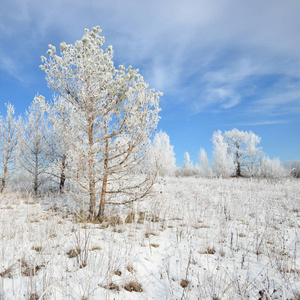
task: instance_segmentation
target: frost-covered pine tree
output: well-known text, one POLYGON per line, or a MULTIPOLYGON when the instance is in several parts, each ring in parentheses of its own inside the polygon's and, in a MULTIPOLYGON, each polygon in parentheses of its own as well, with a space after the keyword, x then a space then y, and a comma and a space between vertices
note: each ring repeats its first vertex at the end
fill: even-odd
POLYGON ((40 106, 40 99, 43 103, 44 99, 41 95, 40 97, 36 97, 26 113, 23 125, 20 131, 20 136, 18 146, 18 158, 21 168, 27 172, 31 180, 33 187, 35 197, 37 197, 39 188, 42 183, 41 177, 46 171, 49 165, 47 137, 48 133, 48 127, 47 120, 44 108, 40 106))
POLYGON ((127 203, 145 196, 153 183, 153 178, 137 178, 133 180, 125 180, 127 175, 132 174, 133 170, 145 157, 147 142, 157 128, 159 107, 159 98, 161 94, 149 88, 138 71, 128 67, 120 66, 117 70, 112 62, 113 52, 112 46, 108 46, 106 50, 102 49, 105 38, 99 35, 101 31, 99 25, 90 31, 86 29, 82 39, 72 44, 60 43, 60 53, 57 53, 55 46, 49 45, 48 53, 49 58, 43 57, 41 67, 45 72, 48 85, 72 107, 72 115, 70 122, 72 129, 72 136, 69 155, 78 159, 73 167, 73 179, 89 197, 89 213, 93 219, 96 215, 96 198, 98 191, 100 195, 100 201, 98 216, 103 216, 108 194, 110 199, 122 200, 127 203), (121 140, 121 146, 117 143, 121 140))
POLYGON ((225 178, 233 175, 234 173, 234 164, 232 156, 229 153, 229 149, 228 145, 225 140, 220 130, 219 130, 215 132, 214 131, 212 139, 213 147, 213 170, 216 176, 225 177, 225 178))
POLYGON ((169 136, 164 132, 160 131, 154 135, 153 144, 149 146, 147 157, 146 167, 148 171, 155 169, 160 176, 173 176, 175 172, 176 167, 176 163, 175 154, 173 149, 174 147, 170 144, 170 140, 169 136))
POLYGON ((210 168, 207 156, 205 149, 201 148, 200 151, 199 157, 200 163, 200 172, 201 176, 206 177, 206 178, 211 177, 212 173, 211 168, 210 168))
POLYGON ((1 183, 0 192, 4 192, 3 191, 6 185, 7 176, 9 171, 13 168, 13 162, 15 158, 15 152, 18 140, 18 133, 20 126, 21 120, 20 118, 16 119, 14 115, 15 113, 14 106, 9 103, 5 105, 7 109, 6 118, 0 117, 0 165, 1 183))

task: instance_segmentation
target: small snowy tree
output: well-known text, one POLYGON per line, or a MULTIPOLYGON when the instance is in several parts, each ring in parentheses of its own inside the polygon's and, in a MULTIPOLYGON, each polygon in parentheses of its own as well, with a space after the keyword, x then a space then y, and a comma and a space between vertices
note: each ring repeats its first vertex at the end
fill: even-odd
POLYGON ((212 173, 211 168, 210 168, 206 152, 202 147, 200 150, 199 158, 200 162, 200 172, 201 176, 206 177, 206 178, 211 177, 212 173))
POLYGON ((0 192, 4 192, 3 191, 6 185, 6 181, 8 173, 13 167, 13 162, 15 158, 15 152, 18 140, 18 131, 20 127, 21 119, 16 119, 14 116, 15 113, 14 106, 9 103, 5 105, 7 109, 6 118, 1 117, 0 120, 0 161, 1 173, 2 175, 0 192))
POLYGON ((49 45, 48 55, 49 59, 43 56, 41 68, 45 71, 48 86, 54 90, 68 103, 72 106, 72 117, 70 122, 73 129, 70 147, 70 155, 78 159, 73 169, 73 178, 78 184, 89 196, 89 213, 93 219, 96 215, 96 199, 97 191, 101 191, 98 217, 103 216, 107 195, 118 200, 127 198, 123 202, 133 201, 145 196, 153 182, 153 178, 143 179, 139 177, 139 182, 124 179, 145 157, 147 142, 157 128, 159 107, 158 101, 161 94, 149 89, 142 76, 135 70, 130 67, 126 69, 122 65, 116 70, 112 61, 113 51, 111 45, 103 51, 104 37, 99 35, 101 31, 99 25, 90 31, 86 29, 83 38, 73 44, 60 43, 60 54, 57 54, 55 46, 49 45), (123 145, 118 150, 116 142, 120 137, 123 145))
POLYGON ((58 183, 60 192, 63 192, 64 190, 67 174, 68 160, 71 142, 70 141, 73 135, 72 131, 72 127, 70 125, 71 116, 70 115, 72 111, 71 107, 63 98, 59 97, 54 97, 53 103, 51 105, 47 110, 49 115, 49 123, 51 126, 51 130, 47 137, 47 141, 50 149, 49 158, 50 162, 48 172, 54 179, 54 181, 58 183))
POLYGON ((285 177, 285 175, 286 175, 283 167, 280 162, 279 158, 274 159, 272 160, 268 157, 264 156, 266 157, 263 157, 260 163, 259 173, 258 171, 258 173, 260 177, 272 179, 279 179, 285 177))
POLYGON ((174 147, 170 145, 170 139, 168 135, 164 132, 160 131, 161 132, 156 133, 153 140, 153 145, 150 145, 148 151, 146 167, 148 170, 153 168, 157 171, 160 176, 170 176, 174 175, 176 167, 176 163, 175 156, 173 149, 174 147))
POLYGON ((19 141, 18 146, 19 153, 18 157, 21 167, 30 175, 33 186, 34 194, 37 198, 38 189, 42 183, 41 176, 46 171, 49 164, 48 155, 48 146, 46 140, 48 132, 47 120, 45 114, 45 110, 41 106, 37 97, 36 99, 31 105, 26 113, 25 118, 21 132, 19 141))
POLYGON ((184 168, 188 170, 193 168, 194 166, 192 161, 191 161, 189 153, 187 151, 184 153, 184 157, 183 168, 184 168))
POLYGON ((248 173, 252 176, 254 171, 254 166, 258 159, 261 151, 261 149, 256 147, 258 143, 259 145, 261 138, 256 135, 251 131, 249 132, 239 130, 235 128, 229 131, 225 131, 224 136, 226 144, 227 142, 229 152, 232 156, 234 160, 235 168, 235 175, 239 177, 248 173))
POLYGON ((232 176, 234 173, 234 164, 232 156, 229 153, 229 149, 228 145, 225 140, 220 130, 219 130, 215 132, 214 133, 212 138, 213 146, 213 170, 214 172, 217 176, 226 177, 232 176))
POLYGON ((296 178, 300 178, 300 162, 299 160, 296 160, 292 161, 285 163, 285 168, 288 174, 291 176, 296 178))
POLYGON ((184 159, 183 166, 177 170, 177 174, 181 176, 192 176, 197 175, 199 174, 198 170, 194 165, 192 161, 188 152, 185 152, 184 155, 184 159))

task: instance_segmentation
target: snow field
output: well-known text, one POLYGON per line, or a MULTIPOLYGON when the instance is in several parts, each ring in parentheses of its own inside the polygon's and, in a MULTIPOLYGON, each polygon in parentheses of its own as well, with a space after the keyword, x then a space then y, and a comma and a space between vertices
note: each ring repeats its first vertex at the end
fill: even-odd
POLYGON ((34 200, 26 195, 4 193, 0 197, 0 299, 247 299, 298 299, 300 292, 300 252, 299 237, 300 215, 300 192, 299 181, 290 179, 275 181, 244 179, 160 178, 150 198, 127 207, 119 206, 107 207, 108 219, 102 223, 90 223, 82 221, 70 210, 71 204, 69 199, 53 195, 34 200))

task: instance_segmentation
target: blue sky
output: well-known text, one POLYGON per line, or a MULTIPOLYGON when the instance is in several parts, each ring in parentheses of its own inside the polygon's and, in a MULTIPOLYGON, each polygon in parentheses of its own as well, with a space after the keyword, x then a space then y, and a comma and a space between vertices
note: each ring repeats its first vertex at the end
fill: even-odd
POLYGON ((251 130, 262 138, 261 145, 265 153, 272 158, 279 157, 283 162, 300 158, 300 33, 300 1, 294 0, 281 1, 277 0, 254 1, 226 0, 221 1, 207 0, 182 1, 172 0, 89 0, 85 1, 39 0, 2 0, 0 6, 0 110, 3 115, 5 109, 4 104, 8 101, 15 105, 18 114, 24 113, 37 93, 44 95, 47 99, 51 99, 53 92, 47 88, 43 72, 39 68, 41 55, 45 55, 50 43, 58 47, 61 42, 73 43, 82 37, 85 29, 100 25, 106 38, 105 46, 113 45, 115 64, 131 65, 139 69, 145 80, 152 87, 165 93, 161 100, 161 119, 158 128, 168 133, 175 152, 178 166, 182 164, 184 152, 188 150, 193 161, 197 163, 200 147, 205 148, 210 159, 212 152, 211 136, 215 130, 228 130, 235 128, 242 130, 251 130))

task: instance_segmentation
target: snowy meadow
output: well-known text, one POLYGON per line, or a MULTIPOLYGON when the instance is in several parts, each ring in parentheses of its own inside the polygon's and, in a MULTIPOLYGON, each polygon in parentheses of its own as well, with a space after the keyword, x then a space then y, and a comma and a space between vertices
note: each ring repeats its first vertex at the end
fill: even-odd
MULTIPOLYGON (((237 178, 220 179, 161 177, 154 186, 152 193, 145 199, 126 206, 108 205, 105 219, 88 222, 80 212, 73 207, 78 207, 68 195, 50 194, 35 198, 26 193, 6 192, 0 195, 0 299, 225 299, 300 299, 300 247, 299 243, 300 211, 300 191, 299 180, 294 178, 277 180, 237 178)), ((88 203, 80 203, 86 211, 88 203)))

